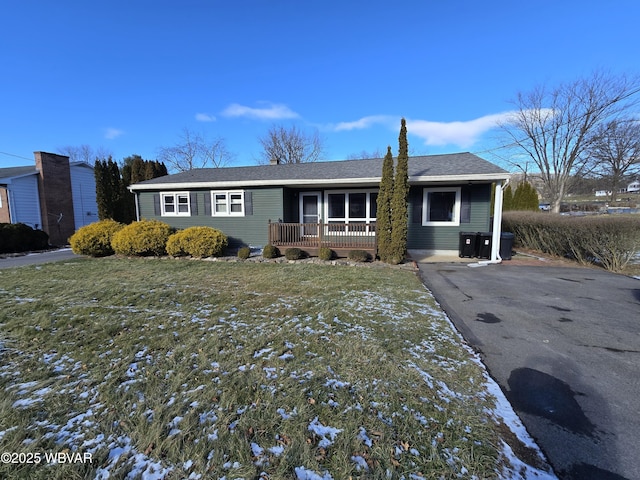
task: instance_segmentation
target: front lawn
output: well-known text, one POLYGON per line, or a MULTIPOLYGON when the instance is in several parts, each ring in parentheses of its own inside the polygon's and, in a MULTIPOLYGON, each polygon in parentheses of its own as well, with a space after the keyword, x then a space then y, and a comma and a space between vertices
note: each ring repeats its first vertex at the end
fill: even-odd
POLYGON ((241 478, 245 479, 450 478, 491 478, 511 476, 523 466, 505 453, 504 432, 485 370, 467 348, 413 272, 390 268, 342 267, 306 264, 257 264, 155 259, 103 258, 3 270, 0 279, 0 445, 3 452, 15 452, 17 461, 36 454, 63 453, 62 461, 0 463, 0 477, 40 479, 116 478, 175 479, 241 478), (71 464, 63 461, 79 453, 71 464))

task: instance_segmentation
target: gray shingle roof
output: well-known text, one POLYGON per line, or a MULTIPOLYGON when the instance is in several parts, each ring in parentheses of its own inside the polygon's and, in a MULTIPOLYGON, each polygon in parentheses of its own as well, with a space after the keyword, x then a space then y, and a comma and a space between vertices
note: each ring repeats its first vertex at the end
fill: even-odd
POLYGON ((17 167, 0 168, 0 183, 4 180, 12 178, 26 175, 31 174, 36 174, 38 173, 37 169, 33 166, 20 166, 17 167))
MULTIPOLYGON (((326 184, 331 183, 336 185, 376 183, 380 180, 383 159, 363 159, 295 164, 196 169, 153 179, 135 184, 132 189, 140 190, 167 187, 176 188, 193 188, 220 185, 297 185, 326 184)), ((410 181, 416 182, 452 180, 491 179, 507 178, 510 174, 501 168, 471 153, 450 154, 409 157, 409 173, 410 181)))

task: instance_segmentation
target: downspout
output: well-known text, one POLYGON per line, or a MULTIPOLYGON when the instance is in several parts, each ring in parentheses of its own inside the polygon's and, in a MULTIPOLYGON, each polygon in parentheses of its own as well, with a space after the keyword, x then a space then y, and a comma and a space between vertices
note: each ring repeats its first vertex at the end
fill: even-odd
POLYGON ((128 191, 134 195, 134 201, 136 216, 136 221, 140 221, 139 202, 138 193, 132 190, 131 186, 127 186, 129 187, 126 187, 128 191))
POLYGON ((504 183, 500 182, 496 182, 494 205, 493 227, 492 234, 491 257, 489 260, 483 260, 476 263, 478 264, 469 264, 469 266, 481 266, 501 263, 502 259, 499 254, 501 234, 503 199, 503 192, 509 183, 509 179, 506 179, 504 183))
POLYGON ((139 204, 139 197, 137 192, 131 192, 134 193, 134 201, 136 213, 136 221, 140 221, 139 204))

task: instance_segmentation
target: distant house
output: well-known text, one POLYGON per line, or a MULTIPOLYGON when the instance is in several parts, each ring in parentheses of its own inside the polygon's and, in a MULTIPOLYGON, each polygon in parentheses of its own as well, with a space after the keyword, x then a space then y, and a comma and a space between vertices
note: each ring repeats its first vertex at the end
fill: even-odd
POLYGON ((0 168, 0 223, 23 223, 35 229, 41 229, 48 233, 51 243, 55 245, 64 245, 76 229, 98 220, 93 167, 83 162, 69 162, 69 157, 43 152, 35 152, 35 166, 25 166, 0 168))
POLYGON ((598 190, 595 192, 595 196, 598 197, 611 196, 612 193, 611 190, 598 190))
POLYGON ((638 180, 633 181, 635 182, 630 183, 627 187, 626 192, 629 193, 636 193, 640 192, 640 181, 638 180))
MULTIPOLYGON (((376 236, 377 195, 381 177, 383 158, 340 161, 191 170, 138 183, 128 187, 136 196, 137 218, 161 220, 177 228, 205 225, 222 230, 230 239, 231 245, 263 246, 270 243, 280 247, 296 246, 313 253, 321 246, 327 246, 339 252, 360 247, 375 253, 376 236)), ((438 252, 457 252, 460 231, 488 231, 491 227, 491 210, 492 184, 502 185, 510 176, 508 172, 469 152, 444 155, 418 156, 409 158, 409 215, 408 248, 438 252)), ((502 204, 500 195, 496 208, 500 217, 502 204)))

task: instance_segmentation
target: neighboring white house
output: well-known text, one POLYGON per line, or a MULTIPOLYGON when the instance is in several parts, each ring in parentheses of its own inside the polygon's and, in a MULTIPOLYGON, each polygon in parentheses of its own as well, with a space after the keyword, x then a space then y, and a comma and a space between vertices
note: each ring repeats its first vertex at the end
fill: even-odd
POLYGON ((635 182, 630 183, 627 187, 626 192, 629 193, 635 193, 640 192, 640 181, 638 180, 633 181, 635 182))
POLYGON ((0 168, 0 223, 23 223, 35 229, 41 229, 48 233, 52 244, 57 245, 66 244, 69 236, 78 228, 98 220, 95 180, 92 166, 82 162, 69 163, 68 157, 44 152, 35 152, 36 166, 0 168))

